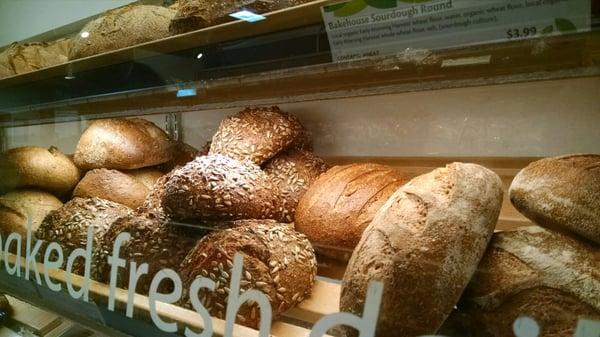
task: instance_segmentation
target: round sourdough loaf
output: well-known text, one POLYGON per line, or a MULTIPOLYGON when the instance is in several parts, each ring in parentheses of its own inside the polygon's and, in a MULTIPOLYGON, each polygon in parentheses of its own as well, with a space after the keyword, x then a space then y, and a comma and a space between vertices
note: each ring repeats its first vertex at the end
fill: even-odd
POLYGON ((308 189, 299 201, 295 216, 296 229, 306 235, 314 246, 318 253, 341 260, 347 260, 358 243, 364 230, 371 222, 375 214, 393 193, 409 180, 404 175, 387 166, 376 164, 351 164, 353 165, 337 166, 332 168, 318 178, 308 189))
POLYGON ((535 320, 540 328, 539 337, 553 337, 574 336, 579 319, 600 320, 600 250, 591 244, 580 242, 568 236, 532 225, 516 231, 496 233, 478 269, 466 290, 459 308, 470 317, 472 330, 476 336, 495 337, 513 336, 513 324, 519 317, 526 316, 535 320))
POLYGON ((146 42, 164 38, 170 35, 168 28, 171 20, 175 16, 175 11, 160 6, 146 5, 129 5, 109 11, 85 25, 79 34, 73 38, 73 44, 69 56, 71 60, 128 47, 146 42))
MULTIPOLYGON (((78 248, 85 248, 87 240, 87 233, 89 225, 94 227, 94 234, 93 245, 98 246, 99 241, 115 220, 121 217, 129 215, 133 212, 131 209, 123 205, 98 198, 75 198, 64 204, 60 209, 50 212, 45 218, 36 233, 36 238, 48 242, 56 242, 61 245, 65 259, 65 263, 63 263, 63 269, 66 265, 66 258, 70 255, 72 251, 78 248)), ((84 266, 81 262, 82 259, 77 259, 72 267, 75 274, 83 274, 84 266)))
MULTIPOLYGON (((316 275, 316 261, 312 247, 306 237, 285 224, 275 225, 270 222, 263 224, 255 221, 244 224, 237 221, 238 227, 212 233, 201 240, 185 259, 180 269, 185 294, 182 301, 185 306, 190 307, 189 296, 197 296, 213 317, 224 319, 225 315, 234 255, 239 252, 244 259, 240 292, 255 288, 269 297, 275 319, 282 313, 294 307, 311 293, 316 275), (215 291, 206 292, 201 290, 198 294, 188 294, 187 290, 197 277, 206 277, 217 283, 215 291)), ((260 321, 260 312, 256 303, 245 303, 240 308, 236 322, 249 327, 257 328, 260 321)))
POLYGON ((264 171, 281 192, 282 200, 281 202, 284 208, 284 217, 287 222, 293 222, 297 205, 300 199, 308 189, 321 174, 327 170, 327 166, 323 160, 310 152, 302 150, 291 149, 276 156, 265 164, 264 171))
POLYGON ((261 165, 281 151, 287 148, 303 131, 303 127, 295 117, 281 110, 277 107, 258 107, 256 108, 247 108, 237 114, 222 121, 216 133, 213 137, 209 154, 221 154, 240 161, 250 160, 257 165, 261 165))
POLYGON ((15 188, 30 188, 41 189, 52 193, 60 197, 64 196, 74 189, 80 178, 80 173, 78 169, 70 159, 55 147, 45 148, 33 146, 26 146, 6 151, 0 160, 0 170, 2 173, 2 178, 0 184, 4 190, 9 190, 15 188))
MULTIPOLYGON (((491 237, 501 209, 503 192, 500 178, 493 172, 479 165, 458 163, 453 163, 412 180, 393 194, 377 213, 365 231, 350 260, 343 279, 340 310, 362 315, 367 290, 370 282, 375 281, 383 282, 384 287, 377 328, 377 337, 430 335, 435 333, 453 310, 483 255, 491 237)), ((348 335, 355 335, 355 330, 348 330, 348 335)))
POLYGON ((596 243, 600 245, 600 155, 582 154, 543 159, 532 163, 520 172, 513 180, 509 192, 511 202, 520 212, 537 224, 554 229, 570 231, 596 243))
POLYGON ((21 235, 22 239, 21 251, 25 252, 25 248, 28 226, 28 222, 31 221, 31 227, 32 235, 34 235, 47 214, 51 211, 58 209, 63 205, 61 201, 51 194, 43 191, 35 190, 15 190, 0 197, 0 233, 5 241, 10 233, 17 233, 21 235))
POLYGON ((101 168, 124 170, 135 169, 158 165, 170 160, 172 155, 171 150, 172 145, 166 133, 150 121, 137 118, 127 119, 120 118, 93 121, 83 133, 77 145, 74 160, 78 167, 85 170, 101 168))
POLYGON ((283 209, 279 204, 281 199, 279 191, 266 174, 257 166, 249 162, 241 162, 222 155, 210 155, 197 158, 183 167, 175 170, 169 174, 169 178, 165 183, 162 195, 162 205, 167 214, 175 220, 224 220, 247 219, 281 219, 283 215, 283 209))
POLYGON ((86 174, 73 191, 73 197, 88 198, 95 197, 115 202, 129 207, 134 209, 138 207, 142 206, 150 190, 142 183, 131 176, 116 170, 100 169, 96 169, 87 172, 86 174))
POLYGON ((155 168, 146 168, 142 169, 125 171, 124 173, 133 178, 144 185, 150 191, 156 183, 164 174, 162 171, 155 168))
MULTIPOLYGON (((106 283, 110 282, 110 273, 111 267, 108 263, 108 256, 112 254, 113 245, 118 235, 126 231, 132 237, 121 246, 120 256, 128 261, 126 267, 118 269, 117 287, 125 289, 130 288, 130 262, 136 262, 137 266, 148 263, 148 273, 140 277, 136 284, 135 293, 148 294, 151 282, 155 274, 162 269, 167 268, 177 270, 184 259, 196 243, 202 233, 181 226, 142 216, 131 215, 117 219, 100 239, 94 251, 92 260, 95 267, 91 275, 92 279, 106 283)), ((158 288, 160 292, 169 293, 173 291, 173 283, 163 281, 158 288)))

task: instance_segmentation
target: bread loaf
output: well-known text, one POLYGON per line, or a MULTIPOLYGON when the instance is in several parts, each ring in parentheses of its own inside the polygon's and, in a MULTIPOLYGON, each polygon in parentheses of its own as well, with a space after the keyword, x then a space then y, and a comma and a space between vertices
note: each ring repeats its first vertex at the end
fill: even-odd
POLYGON ((589 155, 572 155, 545 159, 534 162, 518 173, 510 187, 509 193, 512 204, 522 213, 534 222, 542 226, 565 231, 570 231, 600 245, 600 155, 589 155))
MULTIPOLYGON (((31 225, 32 236, 36 232, 44 218, 49 212, 57 209, 62 206, 62 202, 53 195, 43 191, 35 190, 18 190, 7 193, 0 198, 0 233, 4 241, 12 233, 16 233, 20 234, 22 238, 22 242, 26 242, 28 223, 30 219, 31 225)), ((21 244, 22 251, 25 252, 25 245, 21 244)))
POLYGON ((297 205, 300 199, 309 187, 318 177, 321 174, 327 170, 327 166, 323 160, 310 152, 302 150, 292 149, 278 155, 265 164, 264 170, 281 193, 284 212, 284 217, 287 222, 293 222, 297 205))
POLYGON ((168 161, 172 158, 171 143, 166 133, 150 121, 137 118, 128 119, 118 118, 112 119, 96 120, 84 131, 77 145, 74 160, 78 167, 85 170, 101 168, 124 170, 135 169, 157 165, 168 161))
POLYGON ((461 311, 468 314, 472 322, 472 330, 476 336, 496 337, 513 336, 513 324, 518 317, 525 316, 530 317, 536 321, 540 329, 539 337, 551 337, 574 336, 577 323, 580 318, 600 320, 600 250, 592 245, 581 242, 562 234, 535 226, 531 226, 516 231, 496 233, 478 269, 464 294, 460 307, 461 311))
POLYGON ((3 190, 9 190, 15 188, 32 188, 41 189, 52 193, 58 196, 63 196, 69 193, 73 189, 80 179, 80 173, 78 169, 68 157, 64 155, 61 151, 54 147, 48 149, 32 146, 26 146, 9 150, 4 154, 0 160, 0 169, 3 178, 0 184, 3 190))
POLYGON ((77 59, 132 46, 146 42, 164 38, 170 35, 168 29, 171 19, 175 16, 175 11, 164 7, 148 5, 128 5, 107 12, 98 18, 93 20, 84 26, 79 34, 73 38, 73 43, 69 59, 77 59), (82 34, 85 32, 89 34, 82 34))
MULTIPOLYGON (((110 266, 108 262, 108 257, 112 252, 112 248, 118 235, 123 232, 129 233, 132 237, 121 246, 120 256, 130 262, 136 262, 139 267, 143 263, 148 263, 149 268, 147 274, 139 278, 135 291, 141 294, 148 294, 151 282, 155 274, 163 268, 178 269, 183 260, 194 246, 201 233, 196 233, 187 228, 140 216, 131 215, 117 219, 100 239, 93 255, 93 264, 96 266, 92 273, 92 279, 106 283, 110 281, 110 266)), ((117 287, 125 289, 129 288, 130 263, 126 267, 118 269, 117 287)), ((166 282, 162 282, 159 288, 159 292, 168 293, 173 291, 173 284, 166 282)))
MULTIPOLYGON (((63 256, 69 256, 74 249, 81 248, 85 248, 87 240, 87 231, 89 226, 94 226, 94 240, 93 245, 98 246, 99 241, 114 221, 121 217, 129 215, 133 212, 131 209, 123 205, 106 200, 95 198, 74 198, 68 202, 60 209, 50 212, 43 221, 36 233, 36 238, 50 242, 56 242, 61 245, 63 252, 63 256)), ((77 274, 83 274, 83 266, 81 259, 77 259, 73 266, 73 272, 77 274)), ((66 257, 63 266, 66 266, 66 257)))
POLYGON ((88 198, 95 197, 116 202, 134 209, 138 207, 142 206, 150 190, 142 183, 134 178, 117 170, 96 169, 87 172, 83 179, 79 183, 73 191, 73 197, 88 198))
POLYGON ((163 172, 155 168, 143 168, 145 169, 132 170, 124 172, 124 173, 133 178, 146 187, 148 191, 152 189, 154 185, 164 174, 163 172))
MULTIPOLYGON (((273 312, 273 318, 277 318, 282 313, 294 307, 311 293, 316 274, 316 262, 313 250, 308 240, 301 234, 296 232, 286 225, 250 223, 238 227, 213 233, 202 239, 185 259, 180 268, 180 273, 183 283, 183 289, 188 289, 193 281, 199 277, 208 277, 217 283, 216 291, 212 292, 201 291, 197 294, 185 294, 182 301, 185 306, 190 306, 189 296, 198 296, 212 316, 223 319, 225 315, 234 254, 239 253, 244 257, 241 290, 256 289, 269 296, 273 312)), ((251 304, 245 303, 240 308, 236 322, 249 327, 257 328, 260 320, 260 313, 256 303, 251 304)))
POLYGON ((173 171, 164 186, 164 191, 162 197, 162 204, 167 214, 176 220, 219 220, 252 219, 282 219, 282 208, 278 203, 281 198, 277 189, 272 183, 267 175, 257 166, 249 162, 240 162, 225 156, 217 155, 210 155, 197 158, 183 167, 173 171))
POLYGON ((300 200, 296 212, 295 221, 296 229, 306 235, 319 253, 336 259, 347 260, 358 243, 364 230, 371 222, 375 214, 393 193, 409 180, 404 175, 387 166, 376 164, 353 164, 342 166, 336 166, 320 176, 311 186, 300 200))
POLYGON ((4 50, 0 52, 0 79, 12 76, 16 74, 13 67, 11 63, 11 56, 14 51, 14 49, 9 46, 4 50))
MULTIPOLYGON (((368 286, 371 281, 381 281, 384 286, 383 295, 377 326, 377 336, 417 336, 434 334, 452 311, 478 264, 492 235, 501 208, 503 192, 501 180, 495 173, 481 166, 472 164, 453 163, 412 180, 393 194, 377 213, 365 231, 350 260, 343 279, 340 310, 361 315, 368 286)), ((348 335, 355 335, 355 330, 348 330, 348 335)))
POLYGON ((261 107, 257 108, 247 108, 239 113, 223 120, 213 138, 209 154, 221 154, 240 161, 249 160, 260 166, 281 151, 287 148, 303 132, 303 128, 299 121, 291 115, 282 111, 277 107, 261 107))
POLYGON ((172 171, 176 167, 183 166, 199 156, 208 154, 208 148, 204 148, 200 151, 188 144, 181 142, 174 142, 174 145, 172 147, 172 159, 168 162, 164 163, 161 167, 163 171, 168 172, 172 171))
POLYGON ((71 41, 70 39, 61 39, 50 42, 14 43, 7 47, 0 55, 0 78, 29 72, 64 63, 68 61, 68 57, 71 41))

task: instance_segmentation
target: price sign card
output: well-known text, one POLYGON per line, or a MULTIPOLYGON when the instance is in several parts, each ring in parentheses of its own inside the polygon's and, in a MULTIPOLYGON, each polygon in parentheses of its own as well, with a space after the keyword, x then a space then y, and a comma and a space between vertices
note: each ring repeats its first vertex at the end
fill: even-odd
POLYGON ((591 0, 352 0, 322 7, 322 12, 333 56, 334 61, 342 61, 376 56, 393 55, 408 49, 439 49, 451 47, 490 43, 590 31, 591 23, 591 0))

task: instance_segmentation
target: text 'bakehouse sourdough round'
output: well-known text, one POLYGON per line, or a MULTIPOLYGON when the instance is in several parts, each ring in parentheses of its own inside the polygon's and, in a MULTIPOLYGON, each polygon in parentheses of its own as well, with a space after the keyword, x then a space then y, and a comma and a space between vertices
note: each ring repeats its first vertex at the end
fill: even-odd
POLYGON ((162 194, 162 205, 166 213, 174 219, 223 220, 246 219, 281 219, 283 207, 279 206, 280 200, 279 192, 265 173, 257 166, 249 162, 241 162, 222 155, 210 155, 197 158, 183 167, 175 170, 170 173, 162 194))
POLYGON ((553 337, 574 336, 579 319, 600 320, 600 251, 590 243, 585 243, 563 234, 532 225, 516 231, 496 233, 478 269, 464 294, 460 307, 461 312, 466 312, 471 320, 471 330, 481 337, 501 337, 513 335, 513 324, 519 317, 526 316, 535 320, 540 328, 539 337, 553 337))
POLYGON ((171 143, 166 133, 150 121, 137 118, 127 119, 120 118, 93 121, 83 133, 78 143, 74 157, 75 164, 81 169, 88 170, 99 168, 126 170, 158 165, 170 160, 172 155, 170 150, 171 143))
MULTIPOLYGON (((393 194, 377 213, 365 231, 350 260, 343 279, 340 310, 361 315, 368 286, 371 281, 380 281, 385 286, 377 326, 377 337, 433 335, 452 311, 483 255, 494 230, 501 209, 503 192, 500 178, 493 172, 481 166, 473 164, 453 163, 412 180, 393 194)), ((356 331, 348 330, 350 336, 356 331)))
POLYGON ((306 235, 319 253, 331 257, 347 260, 358 243, 364 230, 371 222, 376 213, 392 194, 409 179, 386 165, 368 164, 354 164, 334 167, 323 174, 315 181, 301 199, 297 207, 295 221, 296 229, 306 235))
POLYGON ((554 229, 568 230, 600 245, 600 155, 586 155, 582 154, 543 159, 532 163, 520 172, 512 182, 509 193, 512 204, 523 214, 537 224, 554 229))
POLYGON ((2 180, 0 189, 8 189, 25 187, 45 190, 58 196, 63 196, 72 191, 80 178, 80 173, 78 169, 70 159, 55 147, 45 148, 33 146, 27 146, 9 150, 5 152, 0 160, 0 171, 2 174, 2 180))
MULTIPOLYGON (((190 308, 189 296, 197 296, 212 316, 223 319, 225 315, 234 255, 239 252, 244 258, 241 286, 241 292, 251 289, 256 289, 267 295, 271 304, 274 318, 298 304, 311 294, 316 274, 316 261, 312 247, 305 236, 295 231, 286 224, 274 225, 271 221, 263 225, 253 220, 245 226, 241 220, 236 222, 237 227, 216 232, 203 238, 186 258, 181 266, 180 272, 183 282, 183 288, 187 290, 195 279, 199 277, 211 278, 216 284, 215 291, 201 291, 197 294, 185 294, 183 304, 190 308)), ((260 321, 260 312, 257 303, 245 303, 240 308, 236 322, 257 329, 260 321)))
MULTIPOLYGON (((74 249, 81 248, 85 248, 87 240, 87 233, 89 225, 94 227, 94 238, 93 245, 97 246, 101 238, 115 220, 121 217, 129 215, 133 212, 131 209, 123 205, 98 198, 74 198, 65 204, 60 209, 50 212, 43 221, 36 233, 36 238, 46 241, 46 243, 53 242, 59 243, 63 251, 63 257, 69 256, 74 249)), ((77 274, 83 274, 83 268, 82 259, 76 259, 73 268, 73 272, 77 274)), ((63 266, 66 266, 66 258, 63 266)))
POLYGON ((235 115, 229 117, 222 121, 216 133, 213 138, 209 154, 221 154, 240 161, 249 160, 259 166, 292 144, 297 137, 301 135, 303 128, 299 121, 293 116, 281 110, 277 107, 259 107, 257 108, 247 108, 235 115))

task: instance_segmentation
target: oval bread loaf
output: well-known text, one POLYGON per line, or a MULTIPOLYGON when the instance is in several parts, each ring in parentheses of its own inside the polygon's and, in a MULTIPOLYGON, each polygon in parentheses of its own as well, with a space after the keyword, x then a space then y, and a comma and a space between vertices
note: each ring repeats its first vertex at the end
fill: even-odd
MULTIPOLYGON (((412 180, 393 194, 377 213, 365 231, 351 258, 343 279, 340 310, 362 315, 367 288, 371 281, 381 281, 384 287, 377 328, 377 337, 398 336, 414 336, 434 334, 452 311, 475 270, 491 237, 501 209, 503 192, 500 178, 493 172, 481 166, 473 164, 453 163, 412 180)), ((348 335, 355 335, 355 330, 348 330, 348 335)))
POLYGON ((464 294, 459 309, 470 317, 472 330, 476 336, 501 337, 513 335, 513 324, 519 317, 526 316, 535 320, 540 328, 539 337, 551 337, 574 336, 578 320, 583 318, 600 321, 600 250, 590 244, 578 241, 568 236, 532 225, 516 231, 496 233, 478 269, 464 294))
POLYGON ((131 176, 116 170, 100 169, 96 169, 87 172, 83 179, 79 183, 73 191, 73 197, 88 198, 95 197, 116 202, 134 209, 138 207, 142 206, 150 190, 141 182, 131 176))
POLYGON ((582 154, 543 159, 532 163, 524 169, 514 178, 509 191, 510 199, 515 208, 538 225, 555 229, 573 232, 600 245, 600 155, 586 155, 582 154))

